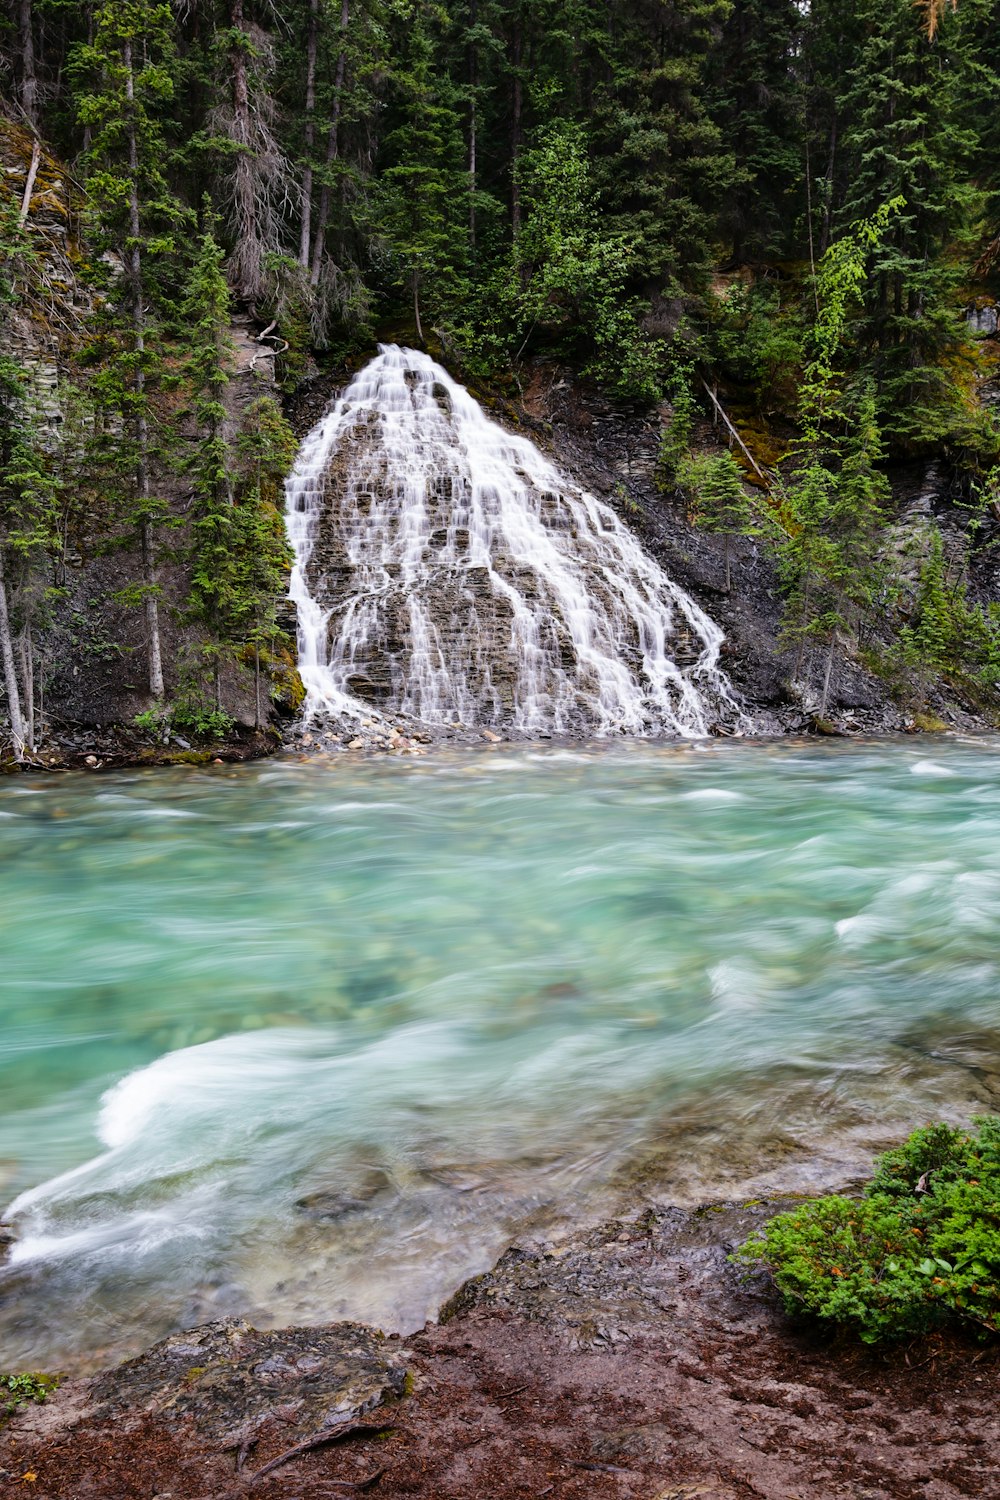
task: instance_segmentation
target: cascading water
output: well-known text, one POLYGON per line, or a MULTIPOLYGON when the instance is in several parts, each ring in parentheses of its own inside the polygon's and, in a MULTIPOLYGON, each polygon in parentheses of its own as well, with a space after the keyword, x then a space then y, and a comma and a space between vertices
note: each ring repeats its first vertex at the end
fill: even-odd
POLYGON ((289 591, 298 609, 299 659, 308 716, 347 720, 379 715, 404 716, 432 726, 495 726, 517 735, 566 733, 700 736, 718 722, 740 721, 740 710, 718 661, 724 634, 685 592, 668 578, 611 510, 562 475, 531 442, 492 423, 475 400, 426 354, 393 345, 381 348, 306 439, 287 485, 287 524, 296 559, 289 591))

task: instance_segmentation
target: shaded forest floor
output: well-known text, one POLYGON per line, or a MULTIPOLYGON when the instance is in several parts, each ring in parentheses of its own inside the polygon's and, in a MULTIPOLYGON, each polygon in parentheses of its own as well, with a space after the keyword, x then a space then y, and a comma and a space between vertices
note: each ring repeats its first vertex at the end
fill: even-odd
POLYGON ((782 1205, 771 1203, 684 1211, 671 1208, 579 1233, 562 1245, 511 1249, 491 1272, 467 1284, 442 1311, 442 1321, 409 1338, 384 1339, 356 1324, 260 1333, 235 1320, 176 1335, 108 1375, 66 1384, 43 1406, 22 1408, 0 1437, 0 1494, 65 1500, 216 1500, 307 1500, 366 1493, 383 1500, 420 1495, 430 1500, 796 1500, 945 1500, 998 1494, 1000 1350, 945 1337, 884 1353, 824 1341, 788 1322, 766 1283, 728 1265, 727 1249, 782 1205))

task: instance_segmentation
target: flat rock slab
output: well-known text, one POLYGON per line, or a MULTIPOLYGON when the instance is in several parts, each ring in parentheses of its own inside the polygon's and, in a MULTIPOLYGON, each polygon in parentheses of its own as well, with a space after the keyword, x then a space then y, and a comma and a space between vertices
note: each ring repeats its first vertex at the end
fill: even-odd
POLYGON ((342 1323, 325 1328, 294 1328, 261 1333, 241 1319, 225 1319, 167 1338, 139 1357, 91 1382, 94 1419, 126 1421, 130 1414, 154 1415, 165 1423, 190 1426, 203 1437, 236 1442, 270 1422, 294 1428, 297 1441, 331 1426, 360 1418, 403 1392, 407 1367, 398 1347, 388 1351, 383 1336, 365 1325, 342 1323))
POLYGON ((487 1274, 464 1285, 442 1311, 442 1321, 405 1341, 350 1324, 262 1334, 235 1320, 178 1335, 110 1374, 63 1387, 46 1405, 20 1413, 0 1440, 0 1494, 56 1500, 237 1500, 328 1500, 355 1492, 386 1500, 556 1500, 957 1500, 1000 1495, 996 1457, 1000 1440, 1000 1354, 996 1346, 942 1337, 878 1353, 798 1328, 784 1316, 765 1278, 737 1270, 726 1259, 731 1247, 784 1204, 771 1203, 657 1210, 578 1233, 562 1243, 514 1247, 487 1274), (267 1464, 315 1435, 338 1433, 347 1439, 297 1453, 268 1473, 267 1464))

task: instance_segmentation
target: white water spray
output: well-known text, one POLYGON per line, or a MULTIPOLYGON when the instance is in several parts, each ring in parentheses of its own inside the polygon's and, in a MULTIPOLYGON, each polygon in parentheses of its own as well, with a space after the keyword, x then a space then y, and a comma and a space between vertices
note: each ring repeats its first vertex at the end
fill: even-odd
POLYGON ((494 726, 518 735, 567 733, 701 736, 718 721, 740 721, 740 711, 718 660, 724 634, 687 594, 667 577, 610 508, 563 476, 530 442, 493 423, 474 399, 425 353, 384 345, 305 440, 287 485, 287 527, 296 558, 289 591, 298 609, 299 667, 307 691, 306 716, 345 719, 403 715, 432 726, 494 726))

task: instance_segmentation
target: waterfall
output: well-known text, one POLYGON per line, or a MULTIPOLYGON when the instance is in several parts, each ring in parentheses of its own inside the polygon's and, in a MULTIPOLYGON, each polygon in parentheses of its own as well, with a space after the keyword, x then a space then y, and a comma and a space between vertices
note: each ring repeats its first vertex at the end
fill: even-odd
POLYGON ((287 524, 295 559, 289 592, 298 610, 299 660, 308 717, 344 721, 403 717, 437 728, 490 726, 518 736, 565 733, 699 736, 742 715, 719 663, 723 632, 649 556, 611 509, 560 473, 531 442, 493 423, 476 401, 424 352, 382 345, 306 438, 287 484, 287 524))

